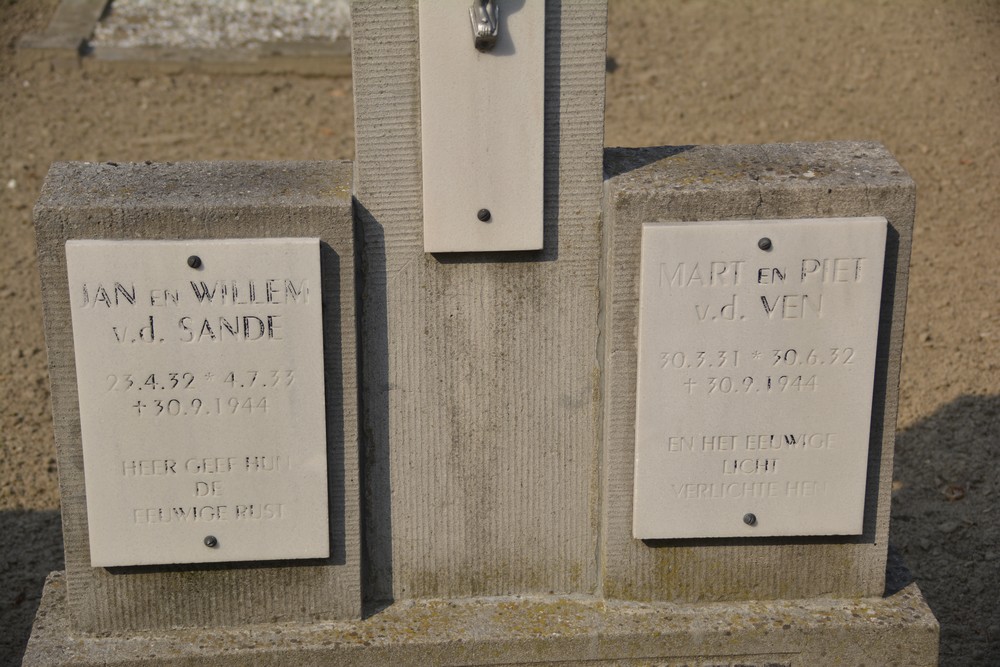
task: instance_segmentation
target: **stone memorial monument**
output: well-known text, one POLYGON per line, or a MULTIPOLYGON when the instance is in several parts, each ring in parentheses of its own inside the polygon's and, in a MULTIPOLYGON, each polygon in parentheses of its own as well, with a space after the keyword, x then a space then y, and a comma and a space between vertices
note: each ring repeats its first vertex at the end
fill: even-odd
POLYGON ((357 155, 351 163, 56 164, 51 168, 35 212, 62 500, 67 570, 49 577, 26 654, 25 665, 515 665, 748 665, 937 664, 938 624, 887 544, 894 432, 914 194, 914 182, 880 144, 851 143, 603 149, 606 0, 356 0, 352 10, 357 155))

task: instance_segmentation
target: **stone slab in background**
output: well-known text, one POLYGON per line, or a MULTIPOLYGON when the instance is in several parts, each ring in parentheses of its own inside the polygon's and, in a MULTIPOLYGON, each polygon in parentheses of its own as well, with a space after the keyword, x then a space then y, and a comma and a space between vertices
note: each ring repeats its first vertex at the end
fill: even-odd
POLYGON ((60 61, 76 60, 85 49, 88 40, 92 37, 96 25, 111 0, 61 0, 45 30, 40 33, 28 34, 24 35, 18 45, 19 51, 31 58, 40 59, 49 58, 60 61))
POLYGON ((70 632, 65 612, 65 579, 60 572, 49 577, 23 664, 27 667, 122 665, 132 667, 195 667, 251 665, 336 665, 340 667, 452 665, 558 665, 708 667, 812 667, 852 665, 936 666, 939 626, 914 583, 883 599, 832 600, 826 599, 700 604, 605 602, 577 597, 524 597, 450 601, 431 600, 400 603, 360 622, 246 625, 227 629, 178 630, 83 638, 70 632))
POLYGON ((604 358, 604 447, 602 581, 604 594, 609 598, 680 601, 881 596, 884 584, 903 322, 915 200, 915 184, 883 146, 874 143, 834 142, 827 143, 748 146, 693 146, 607 150, 606 154, 604 315, 606 319, 604 358), (639 258, 642 223, 651 222, 853 217, 884 216, 889 222, 876 359, 863 534, 857 537, 759 538, 704 540, 637 540, 632 538, 639 258))
POLYGON ((58 456, 65 552, 68 617, 75 631, 100 632, 190 626, 222 626, 252 622, 358 618, 361 612, 354 252, 350 162, 204 162, 200 163, 130 164, 56 163, 49 172, 34 212, 49 362, 55 440, 58 456), (91 568, 90 563, 77 384, 64 245, 67 239, 198 239, 290 237, 319 237, 322 276, 331 557, 327 559, 128 568, 91 568))
POLYGON ((247 7, 245 2, 216 1, 204 4, 185 2, 147 2, 143 0, 61 0, 48 26, 41 33, 25 35, 19 44, 19 58, 30 62, 47 61, 61 66, 72 65, 127 75, 156 73, 289 74, 308 76, 351 76, 350 15, 346 0, 330 2, 276 0, 247 7))
POLYGON ((248 2, 244 0, 213 0, 209 3, 200 3, 189 0, 113 0, 95 30, 93 41, 95 47, 139 48, 152 47, 182 49, 196 48, 211 49, 253 49, 280 42, 335 42, 338 38, 351 36, 349 0, 270 0, 266 2, 248 2))

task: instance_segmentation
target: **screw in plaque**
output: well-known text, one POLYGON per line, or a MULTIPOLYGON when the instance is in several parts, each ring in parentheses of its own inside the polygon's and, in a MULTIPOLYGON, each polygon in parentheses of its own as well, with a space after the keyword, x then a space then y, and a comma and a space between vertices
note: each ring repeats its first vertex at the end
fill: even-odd
POLYGON ((743 522, 749 526, 755 526, 757 523, 757 518, 755 514, 751 513, 746 513, 743 517, 743 522))
POLYGON ((203 541, 205 546, 211 548, 216 548, 218 545, 218 540, 215 536, 211 535, 205 537, 203 541))
POLYGON ((194 269, 199 269, 202 265, 202 261, 200 257, 196 255, 192 255, 188 257, 187 262, 188 266, 194 269))
POLYGON ((771 239, 767 237, 764 237, 759 240, 757 245, 761 250, 766 251, 770 251, 772 248, 772 243, 771 239))
POLYGON ((491 219, 491 212, 485 208, 481 208, 477 214, 477 218, 482 222, 489 222, 491 219))

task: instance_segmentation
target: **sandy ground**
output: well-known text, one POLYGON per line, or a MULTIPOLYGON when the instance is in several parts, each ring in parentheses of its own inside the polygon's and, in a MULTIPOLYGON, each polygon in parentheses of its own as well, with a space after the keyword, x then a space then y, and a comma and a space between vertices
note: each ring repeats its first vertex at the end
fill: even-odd
MULTIPOLYGON (((788 142, 797 140, 868 139, 884 142, 919 184, 918 213, 911 270, 896 463, 892 540, 911 567, 942 625, 942 665, 1000 664, 1000 515, 996 501, 1000 493, 1000 390, 1000 232, 1000 5, 997 1, 875 0, 809 1, 611 0, 606 144, 615 145, 788 142)), ((48 165, 57 160, 99 161, 352 158, 352 91, 349 79, 260 76, 122 74, 24 65, 14 57, 19 35, 45 27, 57 0, 0 0, 0 262, 0 663, 18 664, 46 573, 62 566, 59 507, 31 212, 48 165)))

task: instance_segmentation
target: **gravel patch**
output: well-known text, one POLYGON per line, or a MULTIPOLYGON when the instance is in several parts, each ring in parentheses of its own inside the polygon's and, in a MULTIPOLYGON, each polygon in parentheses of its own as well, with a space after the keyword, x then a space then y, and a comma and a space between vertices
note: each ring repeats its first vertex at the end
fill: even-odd
POLYGON ((333 42, 342 37, 350 37, 350 12, 348 0, 213 0, 209 2, 197 2, 193 0, 115 0, 111 5, 110 12, 97 26, 92 44, 96 47, 165 47, 187 49, 206 49, 259 48, 266 44, 297 42, 333 42))

